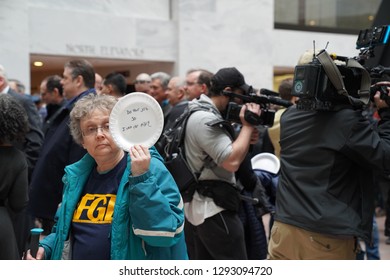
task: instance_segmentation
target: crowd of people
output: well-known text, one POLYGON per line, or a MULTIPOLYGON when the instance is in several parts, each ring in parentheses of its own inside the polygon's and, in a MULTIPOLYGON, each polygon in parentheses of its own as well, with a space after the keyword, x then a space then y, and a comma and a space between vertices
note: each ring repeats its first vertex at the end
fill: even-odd
MULTIPOLYGON (((357 259, 360 252, 360 240, 372 245, 378 180, 386 177, 390 171, 390 116, 389 104, 376 92, 372 100, 376 121, 367 118, 366 109, 351 107, 346 97, 337 111, 298 110, 296 104, 299 99, 292 95, 293 79, 283 80, 278 90, 279 98, 291 103, 288 108, 267 104, 275 113, 273 125, 269 127, 254 123, 247 117, 260 118, 265 104, 244 101, 239 97, 260 93, 246 82, 243 74, 235 67, 224 67, 214 73, 205 69, 189 69, 183 77, 161 72, 138 74, 133 82, 135 91, 150 95, 160 104, 164 118, 164 130, 169 130, 186 108, 198 108, 188 119, 184 144, 189 169, 200 176, 191 200, 184 202, 174 179, 164 164, 164 133, 152 148, 137 144, 125 151, 118 147, 110 133, 109 116, 116 102, 128 93, 128 82, 122 74, 113 72, 102 77, 86 59, 77 59, 66 62, 62 73, 45 77, 40 83, 40 107, 19 81, 9 79, 5 69, 0 65, 0 166, 0 249, 0 259, 23 259, 34 260, 57 259, 156 259, 211 260, 236 259, 357 259), (253 157, 265 152, 274 154, 281 171, 255 170, 250 162, 253 157), (30 228, 43 228, 38 253, 33 256, 30 249, 30 228), (226 117, 232 103, 238 105, 237 118, 233 121, 226 117), (263 223, 264 214, 270 214, 270 224, 263 223), (44 115, 38 114, 41 109, 46 111, 44 115), (17 91, 11 90, 11 81, 17 91)), ((390 82, 382 81, 380 85, 390 88, 390 82)), ((385 204, 390 201, 382 194, 385 204)), ((390 237, 389 227, 384 233, 390 237)))

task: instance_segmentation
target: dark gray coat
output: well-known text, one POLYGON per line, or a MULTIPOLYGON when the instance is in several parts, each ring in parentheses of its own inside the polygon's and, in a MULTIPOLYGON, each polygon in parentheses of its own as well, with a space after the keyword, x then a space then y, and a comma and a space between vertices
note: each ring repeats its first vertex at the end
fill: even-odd
POLYGON ((276 213, 275 220, 315 232, 332 235, 346 235, 360 237, 366 239, 370 238, 374 206, 374 191, 373 171, 376 170, 390 174, 390 110, 384 110, 380 112, 381 121, 377 131, 373 125, 362 116, 362 112, 349 109, 344 109, 337 112, 303 111, 298 110, 294 107, 288 108, 281 118, 281 170, 278 189, 276 196, 276 213))

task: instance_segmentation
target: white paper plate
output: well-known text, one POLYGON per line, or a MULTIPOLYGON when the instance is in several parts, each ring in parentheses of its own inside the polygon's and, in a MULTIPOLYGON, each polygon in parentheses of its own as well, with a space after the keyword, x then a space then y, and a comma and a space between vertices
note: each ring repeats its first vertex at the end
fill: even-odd
POLYGON ((162 109, 156 100, 150 95, 140 92, 134 92, 126 95, 118 100, 113 109, 110 115, 109 124, 110 131, 113 138, 117 145, 124 150, 127 151, 134 145, 141 144, 150 147, 156 143, 162 132, 164 124, 164 119, 162 109))
POLYGON ((273 154, 269 153, 261 153, 251 158, 252 169, 255 169, 267 171, 271 173, 276 174, 279 172, 280 166, 280 162, 278 158, 273 154))

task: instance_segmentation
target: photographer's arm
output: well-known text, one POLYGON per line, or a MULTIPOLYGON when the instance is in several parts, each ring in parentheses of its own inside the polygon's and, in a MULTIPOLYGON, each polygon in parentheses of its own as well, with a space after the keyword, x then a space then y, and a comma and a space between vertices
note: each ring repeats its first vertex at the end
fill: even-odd
POLYGON ((242 127, 240 132, 236 140, 232 144, 232 152, 228 158, 224 161, 223 161, 221 166, 225 169, 231 172, 236 172, 241 164, 245 157, 248 152, 251 141, 252 134, 255 128, 247 122, 245 120, 244 116, 245 110, 249 110, 258 115, 260 115, 261 110, 260 109, 260 105, 253 103, 248 103, 241 107, 240 118, 242 123, 242 127))
POLYGON ((372 169, 380 172, 384 172, 386 175, 390 175, 390 109, 386 101, 380 98, 380 93, 378 90, 374 96, 374 101, 380 118, 378 124, 376 125, 371 124, 366 118, 352 118, 347 122, 348 126, 343 129, 348 132, 346 144, 342 150, 348 157, 353 159, 362 166, 368 166, 372 169))

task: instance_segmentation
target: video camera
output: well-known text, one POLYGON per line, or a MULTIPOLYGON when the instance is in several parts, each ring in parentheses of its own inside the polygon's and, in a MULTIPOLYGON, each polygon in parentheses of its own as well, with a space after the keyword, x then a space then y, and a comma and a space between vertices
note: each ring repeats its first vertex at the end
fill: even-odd
MULTIPOLYGON (((261 108, 261 112, 260 116, 248 110, 245 111, 245 115, 244 117, 247 122, 255 126, 262 125, 271 127, 274 121, 275 111, 270 108, 270 104, 273 104, 281 106, 288 107, 292 105, 292 103, 275 96, 279 95, 272 91, 265 89, 261 89, 259 95, 253 92, 246 94, 237 94, 232 92, 224 91, 223 92, 224 95, 228 96, 232 99, 237 98, 243 101, 243 103, 254 103, 259 104, 261 108)), ((239 118, 240 111, 243 105, 240 105, 234 102, 229 102, 227 109, 224 115, 224 119, 232 122, 241 123, 240 116, 239 118)))
POLYGON ((386 87, 371 87, 372 84, 384 79, 386 75, 390 73, 390 68, 386 68, 382 66, 378 66, 371 68, 367 68, 363 66, 366 60, 374 56, 374 47, 388 44, 390 31, 390 26, 381 26, 369 29, 361 30, 357 39, 356 48, 361 50, 357 57, 351 58, 339 56, 333 54, 329 55, 331 62, 327 60, 327 52, 323 50, 317 54, 313 53, 313 58, 311 62, 305 65, 299 65, 295 67, 292 95, 298 97, 297 108, 303 110, 318 110, 327 111, 336 110, 344 106, 351 106, 354 108, 362 108, 367 105, 368 101, 372 99, 378 89, 381 93, 381 98, 390 103, 388 92, 386 87), (336 65, 334 60, 338 60, 340 64, 336 65))

